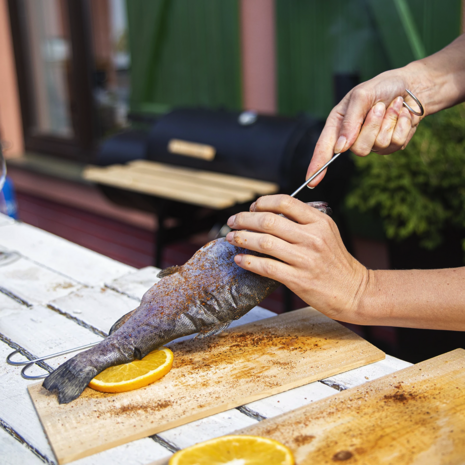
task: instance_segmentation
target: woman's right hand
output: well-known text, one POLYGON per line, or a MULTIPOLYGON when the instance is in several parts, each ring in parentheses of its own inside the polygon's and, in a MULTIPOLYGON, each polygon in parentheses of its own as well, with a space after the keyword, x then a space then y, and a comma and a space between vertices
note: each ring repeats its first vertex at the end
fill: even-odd
MULTIPOLYGON (((334 153, 344 152, 350 149, 356 155, 365 156, 374 151, 380 154, 389 154, 405 147, 413 135, 421 119, 420 117, 411 114, 403 104, 403 97, 414 108, 418 107, 411 97, 404 91, 409 88, 415 95, 416 89, 406 77, 411 73, 406 71, 407 67, 382 73, 374 78, 359 85, 350 91, 336 107, 331 111, 317 144, 307 172, 307 178, 332 158, 334 153)), ((309 185, 316 186, 324 176, 324 172, 309 185)))

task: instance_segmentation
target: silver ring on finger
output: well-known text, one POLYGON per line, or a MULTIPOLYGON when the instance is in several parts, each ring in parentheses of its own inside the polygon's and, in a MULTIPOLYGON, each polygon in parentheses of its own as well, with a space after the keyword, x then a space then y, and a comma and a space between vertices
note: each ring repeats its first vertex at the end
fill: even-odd
POLYGON ((420 112, 419 112, 415 110, 408 104, 404 101, 403 100, 403 105, 413 114, 420 117, 424 116, 425 112, 424 108, 420 101, 419 100, 410 90, 406 89, 405 89, 409 96, 413 98, 413 99, 417 104, 420 110, 420 112))

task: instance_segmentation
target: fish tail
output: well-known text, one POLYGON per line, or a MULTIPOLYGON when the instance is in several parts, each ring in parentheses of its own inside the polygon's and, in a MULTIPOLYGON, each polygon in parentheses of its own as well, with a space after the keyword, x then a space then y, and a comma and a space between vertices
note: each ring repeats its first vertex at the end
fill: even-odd
POLYGON ((89 365, 87 361, 87 357, 80 357, 86 354, 82 353, 67 361, 50 374, 45 380, 43 385, 47 390, 58 394, 58 400, 60 404, 71 402, 79 396, 90 382, 99 372, 95 367, 89 365))

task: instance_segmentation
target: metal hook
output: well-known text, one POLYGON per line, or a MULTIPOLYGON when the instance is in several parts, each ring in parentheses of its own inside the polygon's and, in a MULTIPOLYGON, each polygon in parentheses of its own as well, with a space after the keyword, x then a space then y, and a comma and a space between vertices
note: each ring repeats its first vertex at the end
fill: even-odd
POLYGON ((406 88, 406 92, 412 97, 419 107, 420 108, 420 112, 416 111, 417 110, 412 109, 412 107, 404 101, 403 100, 403 105, 412 113, 417 116, 423 117, 424 113, 425 113, 424 108, 420 101, 419 100, 412 92, 407 89, 406 88))
MULTIPOLYGON (((18 362, 19 361, 12 361, 11 359, 16 353, 20 353, 18 349, 14 351, 7 356, 6 361, 9 364, 15 366, 26 366, 26 367, 35 363, 38 362, 54 358, 63 355, 85 349, 92 347, 100 343, 101 341, 92 343, 60 352, 42 357, 36 359, 18 362)), ((28 379, 30 378, 25 378, 28 379)))
POLYGON ((30 368, 30 367, 35 364, 32 362, 24 366, 24 367, 21 371, 21 376, 25 379, 29 380, 42 379, 48 377, 48 375, 51 373, 47 373, 42 375, 28 375, 26 374, 26 370, 30 368))

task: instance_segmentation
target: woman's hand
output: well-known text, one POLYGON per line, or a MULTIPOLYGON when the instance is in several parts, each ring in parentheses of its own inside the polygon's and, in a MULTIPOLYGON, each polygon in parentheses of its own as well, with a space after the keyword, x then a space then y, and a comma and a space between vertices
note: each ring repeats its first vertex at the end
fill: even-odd
MULTIPOLYGON (((315 149, 306 177, 308 178, 332 158, 333 154, 350 150, 357 155, 366 157, 372 150, 382 154, 389 154, 405 147, 413 136, 420 121, 423 117, 454 105, 465 100, 465 60, 463 59, 465 47, 465 33, 449 45, 433 55, 411 63, 404 67, 385 72, 361 84, 348 93, 340 103, 331 111, 315 149), (414 110, 418 106, 406 92, 408 88, 422 103, 426 113, 422 118, 412 114, 402 105, 402 97, 414 110)), ((310 185, 314 187, 324 178, 324 171, 310 185)))
POLYGON ((237 214, 229 219, 228 225, 235 230, 226 236, 229 243, 267 255, 267 257, 242 254, 236 255, 235 262, 242 268, 278 281, 284 284, 306 302, 332 318, 355 323, 363 323, 364 317, 357 312, 359 301, 367 284, 369 271, 349 254, 343 244, 337 227, 331 218, 308 205, 286 195, 274 195, 260 198, 251 206, 250 211, 237 214))
MULTIPOLYGON (((413 108, 417 108, 417 104, 406 94, 405 89, 409 89, 415 94, 417 86, 406 77, 411 73, 406 71, 407 67, 383 73, 351 90, 337 106, 333 109, 328 117, 324 128, 317 143, 307 174, 307 178, 332 158, 333 154, 350 150, 357 155, 365 156, 374 151, 380 154, 389 154, 406 147, 416 130, 421 118, 412 114, 403 105, 404 98, 413 108)), ((324 176, 324 172, 312 182, 310 186, 316 186, 324 176)))

